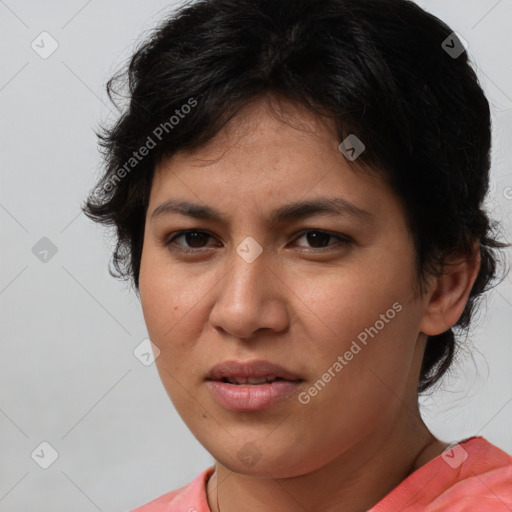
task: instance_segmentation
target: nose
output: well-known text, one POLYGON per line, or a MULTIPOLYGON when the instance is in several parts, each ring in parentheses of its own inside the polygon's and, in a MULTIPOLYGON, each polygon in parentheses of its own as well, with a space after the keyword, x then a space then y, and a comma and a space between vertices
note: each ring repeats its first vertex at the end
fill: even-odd
POLYGON ((287 329, 289 322, 288 302, 290 291, 279 275, 279 265, 271 266, 270 259, 263 248, 263 252, 251 263, 234 251, 230 263, 230 269, 216 288, 217 292, 215 303, 210 314, 210 323, 222 334, 245 340, 251 339, 257 331, 264 329, 280 332, 287 329))

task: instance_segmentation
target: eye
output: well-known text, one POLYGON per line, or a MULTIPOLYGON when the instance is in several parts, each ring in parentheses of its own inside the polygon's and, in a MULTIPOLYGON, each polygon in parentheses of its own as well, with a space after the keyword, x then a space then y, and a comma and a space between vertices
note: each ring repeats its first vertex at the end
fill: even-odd
MULTIPOLYGON (((187 252, 197 252, 202 249, 208 248, 206 244, 213 236, 204 231, 198 230, 179 231, 166 239, 162 244, 171 250, 175 250, 187 252), (186 245, 176 242, 181 238, 186 245)), ((296 241, 305 238, 312 251, 323 252, 326 250, 335 250, 352 243, 352 240, 347 236, 328 232, 321 230, 314 230, 310 229, 301 233, 299 237, 294 240, 296 241), (336 239, 338 244, 327 243, 332 239, 336 239)), ((298 245, 300 247, 308 249, 308 246, 298 245)))
POLYGON ((348 236, 342 235, 332 233, 321 230, 309 230, 302 233, 296 240, 300 240, 301 238, 305 238, 308 244, 311 244, 313 249, 322 249, 333 250, 341 247, 339 246, 349 245, 352 241, 348 236), (337 239, 338 243, 336 244, 328 243, 330 239, 337 239), (334 246, 332 245, 337 245, 338 247, 329 248, 329 246, 334 246))
POLYGON ((188 230, 179 232, 164 241, 164 245, 174 251, 173 245, 178 247, 182 250, 188 252, 192 252, 197 249, 201 249, 204 248, 204 242, 208 239, 213 237, 204 231, 194 230, 188 230), (191 245, 183 245, 174 242, 182 237, 185 242, 191 245))

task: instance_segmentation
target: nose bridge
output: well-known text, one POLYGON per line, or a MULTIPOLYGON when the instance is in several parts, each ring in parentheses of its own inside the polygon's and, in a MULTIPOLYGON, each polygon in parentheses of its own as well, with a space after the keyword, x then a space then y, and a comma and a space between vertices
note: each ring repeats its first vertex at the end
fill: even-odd
POLYGON ((218 328, 240 338, 248 338, 256 331, 261 328, 270 328, 279 330, 285 327, 287 319, 285 301, 280 301, 277 295, 275 286, 276 278, 269 267, 271 256, 253 237, 247 237, 235 247, 230 257, 229 265, 230 269, 221 283, 214 307, 211 313, 211 321, 218 328))
POLYGON ((249 236, 244 239, 235 248, 231 257, 231 270, 227 278, 227 286, 229 293, 234 293, 235 297, 245 300, 258 300, 257 294, 265 287, 260 286, 265 280, 265 276, 268 272, 267 266, 269 261, 268 252, 254 238, 249 236))

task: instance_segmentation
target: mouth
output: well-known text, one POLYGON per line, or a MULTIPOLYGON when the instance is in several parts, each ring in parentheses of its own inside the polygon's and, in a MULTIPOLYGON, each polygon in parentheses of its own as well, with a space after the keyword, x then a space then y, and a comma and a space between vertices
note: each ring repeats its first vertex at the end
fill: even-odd
POLYGON ((222 362, 212 367, 206 378, 207 380, 224 381, 224 380, 234 384, 253 384, 255 385, 262 384, 268 381, 281 380, 286 380, 290 381, 301 380, 301 378, 296 374, 282 366, 265 360, 243 361, 230 360, 222 362))
POLYGON ((224 377, 219 381, 222 382, 227 383, 235 385, 253 385, 251 386, 258 385, 279 381, 288 380, 279 377, 273 376, 263 377, 262 378, 254 377, 244 378, 246 377, 230 378, 224 377))
POLYGON ((264 410, 274 406, 295 393, 300 385, 304 380, 297 375, 281 366, 265 361, 242 362, 234 361, 227 361, 214 366, 211 370, 206 379, 208 387, 215 401, 224 408, 236 412, 247 412, 264 410))

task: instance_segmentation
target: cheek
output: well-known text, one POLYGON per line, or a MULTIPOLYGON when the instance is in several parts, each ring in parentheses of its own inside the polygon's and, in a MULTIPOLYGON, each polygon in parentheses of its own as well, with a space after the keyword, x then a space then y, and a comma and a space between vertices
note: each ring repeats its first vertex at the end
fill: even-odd
POLYGON ((171 400, 177 408, 185 407, 190 398, 183 390, 183 384, 187 389, 191 386, 187 384, 194 366, 194 346, 184 339, 183 332, 188 337, 193 336, 196 340, 198 336, 193 330, 195 323, 190 320, 193 316, 194 310, 190 308, 182 293, 176 293, 183 288, 176 280, 169 277, 169 273, 156 264, 152 264, 151 258, 147 257, 141 264, 141 272, 139 280, 139 290, 143 313, 149 337, 154 344, 159 348, 160 352, 155 361, 161 380, 171 400))
POLYGON ((301 281, 293 289, 306 305, 301 314, 301 329, 305 330, 306 340, 311 340, 304 347, 309 353, 310 376, 314 382, 323 376, 334 384, 328 386, 332 392, 325 393, 325 398, 332 401, 335 408, 346 401, 353 402, 355 413, 359 400, 370 399, 376 386, 386 395, 386 385, 395 390, 403 388, 416 348, 417 329, 421 312, 412 300, 411 280, 414 274, 405 260, 399 265, 388 260, 372 266, 365 262, 346 271, 341 270, 324 277, 317 274, 301 281), (330 370, 337 376, 333 378, 324 374, 330 370), (338 356, 343 357, 343 362, 339 363, 338 356), (344 395, 350 389, 349 397, 344 395))
POLYGON ((153 251, 147 250, 142 256, 139 283, 139 291, 144 318, 150 339, 160 349, 160 355, 155 361, 163 383, 173 402, 186 401, 186 396, 181 398, 182 386, 186 383, 190 383, 191 379, 199 378, 195 368, 202 357, 199 341, 204 327, 204 305, 209 286, 198 277, 194 277, 169 266, 169 262, 157 250, 153 251))
POLYGON ((296 305, 299 309, 299 319, 309 331, 311 339, 329 339, 335 345, 349 341, 368 328, 377 324, 378 331, 390 330, 389 326, 396 322, 396 318, 410 300, 410 283, 405 269, 381 268, 363 264, 322 273, 317 272, 301 273, 301 277, 288 282, 296 298, 296 305))
POLYGON ((141 304, 146 325, 151 338, 154 342, 162 344, 175 336, 181 324, 189 322, 189 316, 195 313, 194 309, 200 298, 200 285, 170 266, 164 255, 160 254, 159 250, 148 248, 143 251, 141 262, 141 268, 139 280, 139 289, 141 304))

